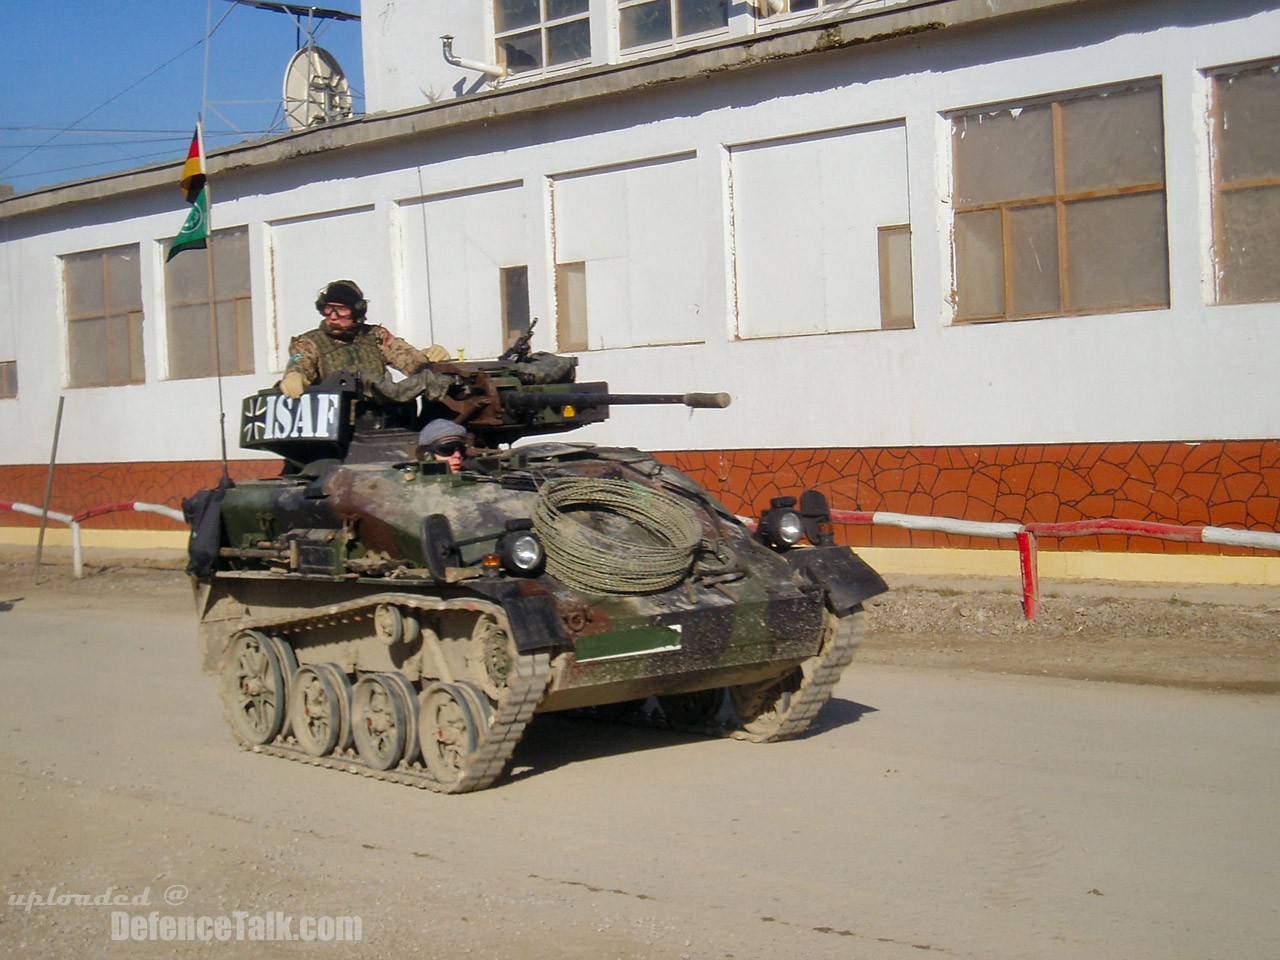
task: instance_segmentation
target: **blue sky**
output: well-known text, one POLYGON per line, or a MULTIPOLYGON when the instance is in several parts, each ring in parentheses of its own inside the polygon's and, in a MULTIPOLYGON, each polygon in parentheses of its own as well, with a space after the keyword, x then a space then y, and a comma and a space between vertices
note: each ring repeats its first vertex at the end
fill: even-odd
MULTIPOLYGON (((0 0, 0 94, 0 180, 21 192, 184 156, 202 101, 207 13, 211 10, 214 30, 208 45, 208 106, 204 113, 206 149, 263 136, 274 124, 282 124, 280 101, 285 65, 298 46, 298 31, 291 16, 216 0, 0 0)), ((335 56, 349 78, 357 112, 364 110, 359 23, 327 21, 317 25, 317 43, 335 56)), ((312 0, 315 5, 359 14, 359 0, 312 0)))

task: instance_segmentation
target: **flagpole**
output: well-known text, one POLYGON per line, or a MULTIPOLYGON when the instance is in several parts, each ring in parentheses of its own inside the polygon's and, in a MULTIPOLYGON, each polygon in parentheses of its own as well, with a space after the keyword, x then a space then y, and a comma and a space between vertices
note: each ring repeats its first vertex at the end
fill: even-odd
MULTIPOLYGON (((217 294, 214 249, 214 232, 212 228, 212 197, 210 179, 207 174, 207 163, 204 156, 203 133, 203 116, 198 121, 201 161, 201 166, 206 172, 206 178, 203 187, 209 214, 206 226, 206 257, 210 323, 213 340, 219 416, 219 433, 223 479, 229 481, 229 472, 225 420, 220 326, 217 311, 217 294)), ((232 320, 234 334, 234 314, 232 320)))
MULTIPOLYGON (((212 197, 204 153, 203 130, 203 116, 208 103, 207 99, 212 15, 212 0, 206 0, 206 31, 204 39, 204 58, 202 82, 202 103, 197 125, 198 131, 201 168, 206 174, 204 186, 209 214, 207 229, 207 279, 209 294, 210 321, 213 336, 219 416, 219 433, 223 482, 229 483, 229 476, 223 388, 223 374, 220 344, 221 340, 217 314, 216 274, 214 260, 214 239, 212 227, 212 197)), ((232 321, 234 330, 234 311, 232 321)))

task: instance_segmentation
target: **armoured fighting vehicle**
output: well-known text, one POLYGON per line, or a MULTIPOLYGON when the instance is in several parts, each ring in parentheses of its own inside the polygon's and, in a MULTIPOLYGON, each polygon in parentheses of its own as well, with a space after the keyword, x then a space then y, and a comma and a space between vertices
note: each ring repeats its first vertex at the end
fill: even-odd
POLYGON ((189 571, 195 588, 204 671, 219 675, 226 717, 237 740, 257 751, 450 793, 484 789, 501 774, 534 713, 561 711, 726 734, 757 742, 787 739, 803 732, 826 701, 860 640, 861 602, 886 589, 880 577, 849 550, 833 545, 826 499, 815 491, 775 499, 754 522, 744 522, 688 477, 642 451, 544 439, 609 416, 611 404, 680 403, 693 407, 727 406, 727 395, 616 395, 603 383, 577 383, 575 358, 529 353, 527 339, 496 362, 443 365, 396 383, 369 384, 343 373, 310 388, 296 401, 269 389, 243 401, 240 440, 244 448, 272 451, 285 459, 280 476, 203 490, 185 503, 192 530, 189 571), (417 447, 417 426, 442 415, 468 428, 468 459, 459 473, 417 447))

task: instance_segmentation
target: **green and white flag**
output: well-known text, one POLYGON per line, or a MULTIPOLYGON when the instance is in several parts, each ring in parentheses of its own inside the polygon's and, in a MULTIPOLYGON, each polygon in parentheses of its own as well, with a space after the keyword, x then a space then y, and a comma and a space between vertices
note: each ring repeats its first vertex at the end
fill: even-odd
POLYGON ((180 186, 192 208, 181 230, 175 237, 170 247, 166 262, 186 249, 206 249, 209 230, 209 207, 202 127, 198 120, 180 178, 180 186))
POLYGON ((170 260, 179 253, 191 249, 206 249, 209 224, 209 209, 207 189, 202 187, 180 231, 173 239, 166 261, 170 260))

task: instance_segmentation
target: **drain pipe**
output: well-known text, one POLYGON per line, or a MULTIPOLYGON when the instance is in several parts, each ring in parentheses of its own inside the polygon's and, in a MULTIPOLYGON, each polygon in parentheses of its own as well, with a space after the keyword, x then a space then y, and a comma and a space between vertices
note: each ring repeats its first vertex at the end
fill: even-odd
POLYGON ((454 36, 447 34, 441 36, 443 57, 450 65, 483 73, 490 78, 489 82, 496 83, 508 75, 508 70, 504 66, 461 58, 455 55, 453 51, 454 36))

